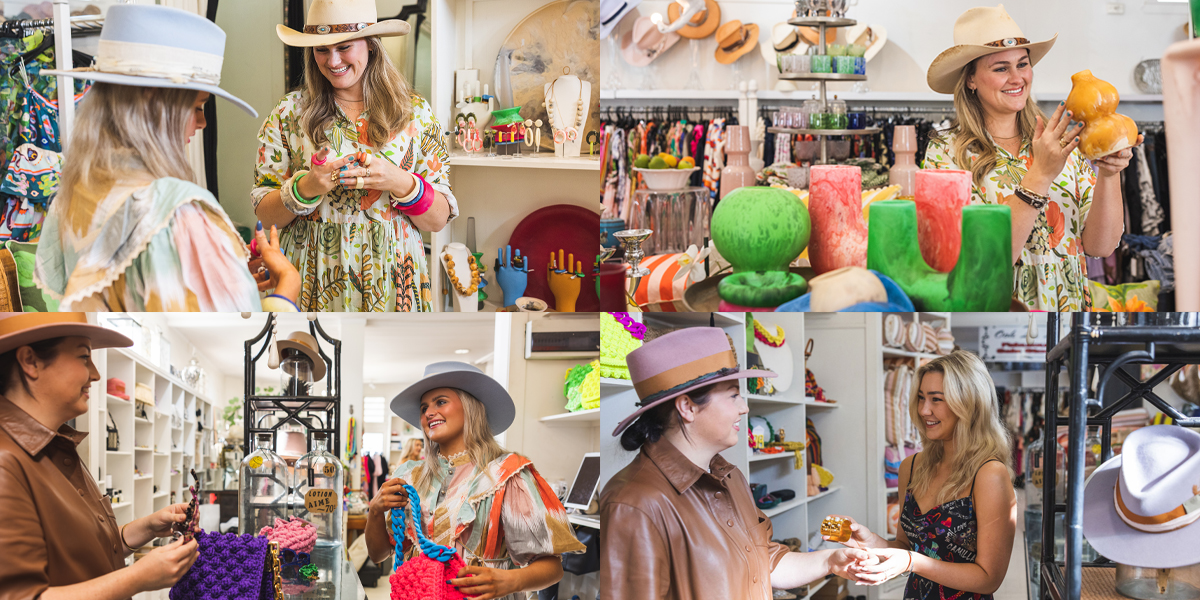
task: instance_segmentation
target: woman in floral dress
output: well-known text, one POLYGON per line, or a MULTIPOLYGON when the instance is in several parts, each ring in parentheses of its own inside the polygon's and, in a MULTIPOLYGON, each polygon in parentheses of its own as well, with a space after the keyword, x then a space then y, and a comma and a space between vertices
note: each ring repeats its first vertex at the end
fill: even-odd
POLYGON ((406 34, 410 26, 401 20, 378 21, 373 0, 314 0, 303 33, 279 25, 276 32, 286 45, 304 47, 304 86, 286 95, 262 125, 253 198, 256 213, 263 224, 280 226, 282 249, 304 278, 298 305, 304 311, 430 311, 429 269, 420 231, 440 231, 459 212, 449 184, 448 157, 441 128, 428 102, 413 92, 390 60, 378 38, 406 34))
POLYGON ((1033 43, 1026 39, 1002 7, 969 9, 956 21, 954 39, 960 43, 937 56, 928 71, 928 83, 934 91, 954 95, 956 118, 950 129, 929 143, 922 168, 963 169, 973 174, 972 203, 1005 204, 1012 209, 1014 296, 1031 310, 1075 311, 1091 309, 1084 254, 1103 258, 1115 251, 1123 232, 1123 205, 1119 174, 1128 164, 1133 152, 1128 149, 1088 162, 1077 149, 1083 125, 1072 120, 1062 102, 1048 120, 1029 94, 1033 78, 1032 66, 1045 55, 1056 39, 1033 43))

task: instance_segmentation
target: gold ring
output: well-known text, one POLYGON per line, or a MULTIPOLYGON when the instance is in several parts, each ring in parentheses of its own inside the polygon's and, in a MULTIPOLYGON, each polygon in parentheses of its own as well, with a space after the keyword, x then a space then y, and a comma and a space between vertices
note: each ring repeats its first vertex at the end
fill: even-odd
POLYGON ((356 181, 355 188, 353 189, 359 190, 363 189, 364 185, 364 181, 363 177, 356 177, 356 181))
POLYGON ((1067 144, 1068 143, 1064 140, 1060 139, 1060 147, 1064 149, 1067 144))
POLYGON ((331 173, 330 178, 332 182, 337 183, 338 181, 338 171, 336 170, 332 172, 331 173))
POLYGON ((371 171, 368 167, 365 171, 365 176, 367 177, 371 177, 371 171))

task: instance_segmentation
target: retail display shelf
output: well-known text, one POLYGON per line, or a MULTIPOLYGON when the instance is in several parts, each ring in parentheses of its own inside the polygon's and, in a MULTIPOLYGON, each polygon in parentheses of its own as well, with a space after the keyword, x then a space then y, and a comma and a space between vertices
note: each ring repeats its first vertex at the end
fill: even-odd
POLYGON ((792 452, 788 452, 784 452, 769 454, 760 453, 754 454, 749 458, 749 462, 754 462, 772 460, 786 458, 791 460, 795 460, 795 454, 792 452))
POLYGON ((556 157, 549 150, 534 154, 524 154, 519 157, 503 156, 490 157, 480 154, 475 155, 457 154, 451 155, 450 162, 451 168, 463 166, 507 168, 562 169, 600 171, 600 161, 598 156, 589 156, 585 154, 576 158, 556 157))
POLYGON ((134 421, 138 423, 150 425, 151 423, 150 419, 138 417, 134 417, 134 421))
POLYGON ((779 133, 799 135, 830 136, 855 135, 872 135, 881 132, 881 128, 874 127, 859 129, 803 129, 776 127, 770 127, 766 130, 770 133, 779 133))
POLYGON ((601 378, 600 386, 602 395, 606 393, 614 393, 622 390, 633 389, 632 381, 627 379, 605 378, 601 378))
POLYGON ((117 451, 105 450, 108 455, 131 456, 133 452, 127 451, 117 451))
POLYGON ((127 501, 125 502, 121 502, 112 504, 112 509, 116 510, 127 507, 132 506, 133 502, 127 501))
POLYGON ((810 600, 815 597, 818 591, 826 585, 831 579, 826 578, 815 584, 810 584, 808 592, 803 598, 803 600, 810 600))
POLYGON ((839 407, 838 403, 824 402, 819 402, 811 397, 805 397, 801 404, 812 407, 816 409, 834 409, 839 407))
POLYGON ((770 396, 754 394, 747 394, 746 399, 748 403, 756 403, 779 404, 795 405, 804 404, 803 400, 776 396, 770 396))
POLYGON ((800 17, 788 19, 787 23, 794 26, 809 27, 819 27, 823 25, 830 28, 837 27, 848 27, 856 24, 856 20, 843 17, 827 16, 813 16, 811 17, 800 17))
POLYGON ((779 73, 779 79, 789 81, 867 81, 867 75, 840 73, 779 73))
POLYGON ((135 475, 133 479, 136 481, 149 480, 153 478, 153 476, 151 475, 135 475))
POLYGON ((763 513, 769 518, 771 518, 805 504, 807 500, 806 498, 797 498, 792 500, 780 503, 780 504, 772 508, 763 510, 763 513))
POLYGON ((743 92, 736 90, 654 90, 619 89, 615 90, 602 90, 600 99, 642 99, 651 100, 655 99, 670 100, 738 100, 743 97, 743 92))
POLYGON ((600 408, 591 409, 553 415, 542 418, 538 420, 552 426, 588 425, 600 421, 600 408))
POLYGON ((832 487, 823 492, 813 496, 805 498, 805 501, 810 502, 827 496, 836 492, 842 488, 839 486, 837 487, 832 487))
POLYGON ((172 428, 171 426, 172 431, 182 431, 184 427, 180 426, 176 427, 177 426, 173 426, 172 428))
POLYGON ((156 365, 151 363, 150 359, 127 348, 111 348, 109 350, 125 356, 134 361, 139 367, 148 369, 157 375, 162 377, 168 380, 170 384, 196 397, 206 403, 212 405, 212 400, 184 383, 182 379, 174 375, 156 365))
POLYGON ((600 518, 587 515, 568 514, 568 521, 574 524, 599 530, 601 526, 600 518))
POLYGON ((107 400, 109 403, 130 404, 130 401, 121 398, 107 393, 107 400))
POLYGON ((154 455, 157 456, 168 456, 168 453, 164 452, 155 452, 154 455))
POLYGON ((934 359, 940 356, 936 354, 914 352, 888 347, 883 347, 882 352, 885 357, 902 357, 911 358, 934 359))
POLYGON ((135 447, 134 451, 139 452, 152 452, 153 450, 152 448, 146 447, 135 447))
POLYGON ((154 494, 153 497, 157 498, 169 495, 169 491, 163 491, 154 494))

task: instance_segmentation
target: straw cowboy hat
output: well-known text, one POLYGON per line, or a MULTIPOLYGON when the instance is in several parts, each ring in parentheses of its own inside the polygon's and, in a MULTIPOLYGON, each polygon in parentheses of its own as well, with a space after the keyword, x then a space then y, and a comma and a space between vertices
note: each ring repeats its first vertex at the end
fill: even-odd
POLYGON ((1036 65, 1055 43, 1057 36, 1042 42, 1030 42, 1005 10, 1003 4, 994 8, 988 7, 972 8, 963 13, 956 21, 953 36, 955 45, 936 57, 929 68, 927 75, 928 84, 935 92, 952 94, 961 72, 964 67, 977 58, 990 54, 1020 48, 1028 48, 1031 64, 1036 65))
POLYGON ((721 25, 716 32, 718 47, 715 53, 716 60, 722 64, 731 64, 756 47, 758 43, 759 28, 757 24, 743 25, 740 20, 733 20, 721 25))
POLYGON ((133 346, 133 341, 120 333, 110 329, 88 323, 86 313, 78 312, 65 312, 61 313, 0 313, 0 355, 23 346, 49 339, 61 337, 84 337, 90 339, 93 349, 133 346))
MULTIPOLYGON (((277 341, 277 347, 282 358, 284 350, 296 350, 307 356, 312 362, 313 378, 314 382, 322 380, 326 373, 326 363, 320 355, 318 342, 316 338, 309 333, 301 332, 294 332, 286 338, 277 341)), ((287 373, 291 376, 295 373, 287 373)))
POLYGON ((1088 481, 1084 493, 1083 534, 1098 553, 1115 562, 1145 568, 1168 569, 1200 563, 1200 499, 1200 433, 1175 425, 1157 425, 1138 429, 1128 436, 1122 447, 1122 453, 1097 468, 1088 481))
POLYGON ((250 105, 219 87, 226 36, 221 28, 203 17, 178 9, 160 6, 115 4, 109 8, 101 31, 94 66, 68 70, 42 70, 42 76, 62 76, 127 86, 184 89, 203 91, 226 99, 254 117, 258 114, 250 105))
POLYGON ((720 328, 694 327, 669 333, 646 343, 628 354, 626 361, 632 382, 640 400, 637 410, 618 424, 612 436, 618 436, 645 412, 662 403, 701 387, 720 382, 740 379, 778 376, 774 372, 762 370, 741 370, 726 334, 720 328))
POLYGON ((302 33, 280 24, 276 26, 277 35, 285 45, 300 47, 312 47, 336 44, 346 41, 370 36, 389 37, 409 34, 410 26, 407 22, 396 19, 379 21, 375 0, 312 0, 306 15, 306 24, 302 33))
POLYGON ((421 398, 428 391, 444 387, 464 390, 485 405, 490 430, 494 436, 503 433, 512 423, 515 418, 515 403, 501 384, 473 365, 455 361, 445 361, 431 364, 426 367, 423 378, 394 397, 390 404, 392 412, 418 429, 422 429, 420 404, 421 398))
MULTIPOLYGON (((713 34, 720 23, 721 14, 719 6, 715 0, 703 0, 705 8, 693 15, 688 24, 677 31, 680 36, 689 39, 703 39, 713 34)), ((681 16, 681 7, 679 3, 672 0, 667 9, 669 22, 673 24, 681 16)), ((701 0, 693 0, 698 2, 701 0)))
POLYGON ((601 0, 599 16, 600 18, 600 28, 598 37, 602 39, 607 37, 617 26, 626 14, 627 14, 640 4, 642 0, 601 0))
POLYGON ((649 16, 642 16, 636 20, 632 29, 624 34, 621 39, 621 51, 624 58, 630 65, 640 67, 647 65, 675 44, 681 38, 676 32, 662 33, 649 16))

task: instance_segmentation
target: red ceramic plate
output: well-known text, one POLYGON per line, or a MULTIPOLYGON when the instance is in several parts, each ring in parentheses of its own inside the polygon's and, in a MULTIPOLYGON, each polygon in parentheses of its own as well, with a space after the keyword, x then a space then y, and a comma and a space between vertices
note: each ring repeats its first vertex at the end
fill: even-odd
POLYGON ((548 286, 547 269, 551 252, 556 254, 560 248, 565 254, 574 254, 576 262, 582 262, 585 277, 581 282, 580 295, 576 303, 576 312, 599 312, 599 301, 596 290, 596 276, 593 272, 595 259, 599 251, 600 214, 576 205, 559 204, 538 209, 523 219, 514 229, 509 242, 513 249, 520 249, 522 256, 528 256, 530 271, 525 295, 545 300, 551 309, 555 309, 555 299, 548 286))

